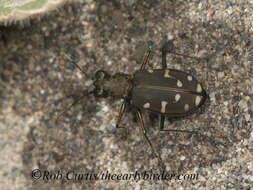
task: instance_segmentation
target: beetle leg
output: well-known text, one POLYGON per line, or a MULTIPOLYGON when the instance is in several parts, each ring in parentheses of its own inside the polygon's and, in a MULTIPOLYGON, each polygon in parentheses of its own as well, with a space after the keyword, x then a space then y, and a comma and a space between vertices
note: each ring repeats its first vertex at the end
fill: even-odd
MULTIPOLYGON (((195 131, 181 130, 168 129, 164 129, 164 122, 165 116, 163 115, 161 115, 160 124, 160 131, 164 131, 169 132, 167 131, 175 132, 179 132, 192 133, 199 134, 195 131)), ((169 120, 172 124, 172 120, 171 122, 169 118, 169 120)))
POLYGON ((197 132, 185 130, 178 130, 168 129, 164 129, 164 124, 165 116, 161 114, 160 119, 160 131, 165 131, 180 132, 193 133, 197 133, 197 132))
POLYGON ((167 52, 166 51, 163 46, 162 51, 162 68, 165 69, 167 68, 166 57, 167 52))
POLYGON ((162 50, 162 68, 165 69, 167 68, 166 59, 166 57, 167 53, 174 54, 174 55, 186 57, 197 60, 197 61, 201 61, 201 58, 189 56, 184 54, 178 53, 173 51, 175 48, 173 43, 174 39, 172 40, 171 40, 165 43, 164 44, 161 50, 162 50))
POLYGON ((164 123, 165 117, 166 116, 162 115, 160 117, 160 131, 166 131, 181 132, 194 133, 193 131, 183 130, 173 130, 169 129, 169 130, 164 129, 164 123))
POLYGON ((166 42, 163 46, 161 50, 162 52, 162 67, 163 69, 167 69, 167 65, 166 58, 167 52, 169 52, 174 49, 173 40, 169 40, 171 41, 166 42))
POLYGON ((123 127, 119 127, 119 124, 124 113, 126 106, 127 102, 125 99, 124 101, 121 105, 121 106, 118 118, 116 125, 116 128, 125 128, 123 127))
POLYGON ((137 110, 137 117, 140 123, 142 130, 143 128, 143 133, 146 140, 150 146, 152 151, 152 153, 158 160, 158 165, 160 169, 161 174, 162 172, 163 171, 165 170, 165 166, 162 161, 161 156, 160 158, 159 154, 156 154, 155 150, 152 144, 147 135, 147 131, 144 125, 143 118, 140 110, 137 110))
POLYGON ((162 115, 160 117, 160 131, 163 131, 164 129, 164 123, 165 117, 166 116, 162 115))
POLYGON ((148 62, 151 55, 151 50, 150 47, 146 53, 145 58, 144 57, 143 62, 141 66, 140 70, 144 70, 146 65, 148 62))
MULTIPOLYGON (((145 134, 145 137, 147 132, 145 127, 144 126, 143 118, 140 110, 137 110, 137 117, 139 121, 144 134, 145 134)), ((148 139, 148 141, 149 141, 149 140, 148 139)), ((150 142, 150 144, 151 144, 151 143, 150 142)))

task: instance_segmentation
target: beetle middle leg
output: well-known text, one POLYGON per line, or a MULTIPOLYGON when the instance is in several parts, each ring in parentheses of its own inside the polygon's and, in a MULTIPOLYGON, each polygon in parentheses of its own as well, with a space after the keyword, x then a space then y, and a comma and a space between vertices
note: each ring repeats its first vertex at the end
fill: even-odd
POLYGON ((140 70, 144 70, 146 65, 148 62, 151 56, 151 49, 149 48, 146 53, 145 58, 144 56, 143 62, 141 66, 140 70))
POLYGON ((165 166, 162 161, 161 156, 160 158, 159 154, 156 154, 155 150, 152 144, 147 135, 147 131, 144 125, 143 118, 140 110, 138 108, 137 113, 137 117, 140 123, 142 130, 143 130, 143 134, 145 138, 150 146, 152 151, 152 154, 158 159, 158 163, 160 170, 161 174, 165 169, 165 166))

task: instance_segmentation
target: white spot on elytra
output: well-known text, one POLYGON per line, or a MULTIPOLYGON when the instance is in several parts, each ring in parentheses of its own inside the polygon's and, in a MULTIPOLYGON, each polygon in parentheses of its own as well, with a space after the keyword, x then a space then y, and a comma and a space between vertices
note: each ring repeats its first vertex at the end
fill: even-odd
POLYGON ((181 96, 180 94, 176 94, 175 97, 175 101, 178 102, 180 100, 181 96))
POLYGON ((201 100, 201 97, 200 96, 196 96, 195 101, 195 105, 198 106, 201 100))
POLYGON ((177 80, 177 85, 178 87, 182 87, 183 85, 181 81, 179 80, 177 80))
POLYGON ((187 78, 188 81, 192 81, 193 77, 192 79, 192 76, 188 75, 187 78))
POLYGON ((143 108, 147 108, 145 109, 150 108, 150 103, 145 103, 143 106, 143 108))
POLYGON ((169 104, 165 101, 162 101, 161 104, 161 113, 165 113, 166 105, 169 104))
POLYGON ((169 70, 165 70, 164 77, 167 78, 171 78, 171 76, 169 74, 169 70))
POLYGON ((195 90, 199 93, 203 92, 202 91, 202 88, 200 84, 197 84, 197 89, 195 90))
POLYGON ((189 111, 190 107, 189 104, 185 104, 184 106, 184 110, 187 111, 189 111))

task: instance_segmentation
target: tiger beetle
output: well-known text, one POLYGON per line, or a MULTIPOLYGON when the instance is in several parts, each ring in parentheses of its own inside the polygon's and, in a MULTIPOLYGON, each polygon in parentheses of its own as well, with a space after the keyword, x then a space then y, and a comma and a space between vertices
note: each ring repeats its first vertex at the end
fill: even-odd
MULTIPOLYGON (((182 71, 173 69, 167 69, 166 57, 167 53, 173 53, 168 51, 171 44, 168 42, 162 46, 162 69, 147 70, 145 67, 148 63, 151 56, 151 49, 149 48, 145 54, 142 64, 139 70, 134 73, 133 76, 122 73, 117 73, 111 76, 106 71, 100 70, 96 72, 93 85, 95 87, 93 91, 84 93, 83 97, 92 93, 97 97, 105 97, 109 96, 122 98, 123 102, 120 109, 116 125, 116 128, 122 128, 119 125, 127 105, 132 105, 135 109, 137 114, 137 118, 143 131, 144 136, 149 144, 154 155, 158 158, 160 163, 162 163, 161 158, 157 156, 151 143, 147 135, 147 131, 144 124, 142 114, 142 110, 147 110, 155 113, 160 114, 160 131, 181 131, 179 130, 165 130, 164 125, 165 117, 171 118, 185 116, 196 111, 200 107, 203 105, 208 96, 206 92, 203 88, 200 82, 197 81, 192 75, 182 71)), ((74 63, 84 74, 85 73, 78 65, 74 63)), ((70 107, 77 103, 75 101, 70 107)))

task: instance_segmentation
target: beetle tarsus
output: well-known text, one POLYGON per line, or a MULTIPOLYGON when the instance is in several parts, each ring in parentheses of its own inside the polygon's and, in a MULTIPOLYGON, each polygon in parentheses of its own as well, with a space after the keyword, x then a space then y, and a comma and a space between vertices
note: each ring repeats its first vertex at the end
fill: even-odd
POLYGON ((119 126, 118 123, 117 125, 116 123, 116 127, 117 129, 124 128, 126 127, 119 126))

